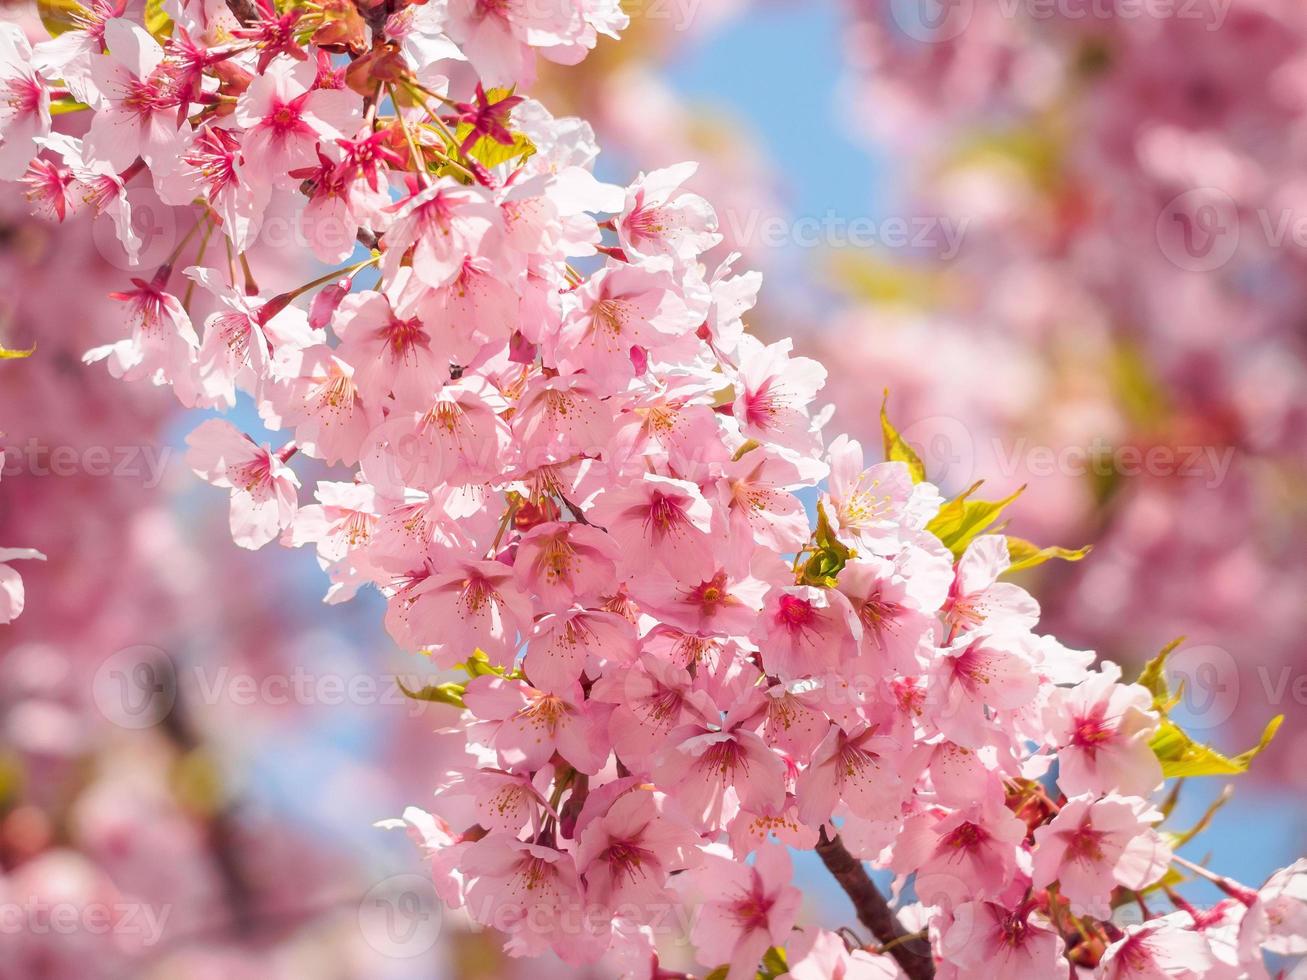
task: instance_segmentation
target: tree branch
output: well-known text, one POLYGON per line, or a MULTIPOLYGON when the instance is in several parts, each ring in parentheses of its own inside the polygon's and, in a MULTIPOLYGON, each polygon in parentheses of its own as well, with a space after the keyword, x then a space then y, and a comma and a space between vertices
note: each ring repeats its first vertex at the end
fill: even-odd
POLYGON ((853 902, 859 921, 868 928, 882 945, 894 944, 888 951, 911 980, 933 980, 935 973, 933 962, 928 952, 923 953, 918 943, 902 941, 908 934, 899 922, 895 914, 868 875, 861 862, 849 852, 838 835, 832 839, 827 837, 823 828, 815 850, 823 863, 853 902))

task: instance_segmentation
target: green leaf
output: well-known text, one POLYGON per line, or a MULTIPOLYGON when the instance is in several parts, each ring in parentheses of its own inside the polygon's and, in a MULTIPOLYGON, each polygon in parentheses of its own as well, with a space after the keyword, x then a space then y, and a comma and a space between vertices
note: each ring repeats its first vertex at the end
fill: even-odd
POLYGON ((758 974, 768 980, 773 980, 788 973, 789 969, 785 950, 780 947, 770 947, 764 955, 762 965, 762 969, 758 974))
POLYGON ((927 526, 927 530, 934 534, 956 557, 961 557, 972 540, 988 529, 1007 505, 1016 500, 1025 489, 1024 485, 1008 497, 998 501, 984 501, 968 499, 983 483, 978 481, 960 495, 944 505, 936 516, 927 526))
POLYGON ((71 99, 56 99, 51 101, 50 106, 50 112, 52 116, 55 116, 88 110, 90 108, 87 104, 71 99))
POLYGON ((1279 714, 1268 723, 1257 745, 1239 755, 1227 757, 1209 746, 1196 742, 1169 718, 1164 719, 1157 733, 1150 742, 1150 746, 1162 764, 1163 778, 1171 778, 1218 775, 1224 776, 1241 774, 1247 771, 1252 761, 1270 743, 1285 718, 1279 714))
POLYGON ((505 670, 490 663, 485 653, 478 648, 463 664, 458 665, 458 669, 462 669, 472 677, 491 675, 496 676, 504 676, 505 670))
POLYGON ((173 30, 173 22, 163 8, 162 0, 146 0, 144 25, 149 33, 162 43, 172 36, 173 30))
POLYGON ((89 15, 86 7, 76 0, 37 0, 37 11, 43 25, 52 38, 81 26, 80 19, 89 15))
POLYGON ((1151 660, 1145 665, 1136 682, 1149 690, 1154 695, 1153 708, 1164 715, 1180 700, 1178 696, 1172 697, 1164 669, 1167 658, 1184 642, 1185 637, 1181 636, 1170 642, 1151 660))
MULTIPOLYGON (((535 145, 524 133, 512 131, 512 144, 504 144, 487 135, 483 135, 476 140, 469 149, 469 155, 487 168, 518 158, 524 160, 537 152, 535 145)), ((510 88, 491 88, 485 93, 489 104, 494 105, 513 96, 515 92, 510 88)), ((472 132, 474 127, 471 122, 464 121, 459 124, 454 132, 459 147, 472 132)))
POLYGON ((35 345, 27 350, 11 350, 0 346, 0 360, 13 359, 23 359, 31 356, 35 351, 35 345))
POLYGON ((1283 721, 1283 715, 1274 717, 1265 728, 1258 745, 1236 756, 1228 757, 1209 746, 1196 742, 1177 724, 1169 718, 1169 711, 1182 699, 1183 685, 1172 693, 1165 672, 1166 659, 1185 641, 1182 636, 1170 643, 1145 665, 1136 682, 1148 689, 1153 696, 1153 707, 1162 717, 1161 725, 1149 744, 1161 763, 1164 779, 1217 775, 1238 775, 1246 772, 1253 759, 1270 743, 1283 721))
POLYGON ((887 460, 906 463, 915 483, 923 482, 927 479, 924 465, 919 457, 890 422, 887 411, 889 391, 885 388, 880 417, 885 456, 887 460))
POLYGON ((414 700, 447 704, 460 708, 465 707, 462 696, 465 691, 465 685, 452 682, 425 686, 419 690, 413 691, 406 687, 402 681, 397 680, 397 684, 404 695, 414 700))
POLYGON ((1178 849, 1206 830, 1215 814, 1233 797, 1234 785, 1226 785, 1218 798, 1214 800, 1197 822, 1187 831, 1171 834, 1171 846, 1173 850, 1178 849))
POLYGON ((1007 536, 1008 548, 1011 565, 1006 572, 1011 573, 1037 566, 1053 559, 1059 559, 1071 562, 1079 561, 1088 555, 1092 549, 1092 544, 1075 550, 1054 546, 1041 548, 1030 541, 1012 536, 1007 536))
MULTIPOLYGON (((772 980, 788 974, 789 969, 784 949, 779 947, 770 947, 764 955, 761 967, 755 972, 755 980, 772 980)), ((729 972, 729 966, 723 965, 713 970, 705 976, 704 980, 725 980, 729 972)))
POLYGON ((802 580, 805 584, 829 587, 834 586, 839 573, 854 554, 853 550, 838 539, 829 521, 823 505, 819 501, 817 506, 818 516, 817 528, 814 534, 814 546, 808 559, 803 565, 802 580))

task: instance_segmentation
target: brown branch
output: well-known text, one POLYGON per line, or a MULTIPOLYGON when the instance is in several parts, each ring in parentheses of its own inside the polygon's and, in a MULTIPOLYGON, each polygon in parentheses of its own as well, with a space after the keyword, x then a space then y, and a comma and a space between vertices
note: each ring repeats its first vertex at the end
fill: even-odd
POLYGON ((919 943, 904 940, 910 935, 899 922, 895 914, 868 875, 861 862, 849 852, 838 835, 829 839, 823 828, 815 850, 824 864, 852 901, 860 922, 869 929, 881 945, 893 944, 888 951, 911 980, 933 980, 935 973, 933 962, 928 951, 923 951, 919 943))
POLYGON ((252 0, 226 0, 226 5, 242 26, 249 26, 260 19, 261 13, 252 0))

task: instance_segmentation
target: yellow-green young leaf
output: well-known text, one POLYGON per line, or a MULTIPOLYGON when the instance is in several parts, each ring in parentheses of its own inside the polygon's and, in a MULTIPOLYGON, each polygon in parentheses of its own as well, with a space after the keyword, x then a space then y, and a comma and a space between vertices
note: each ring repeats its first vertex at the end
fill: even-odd
POLYGON ((35 345, 27 350, 11 350, 0 346, 0 360, 9 359, 23 359, 31 356, 35 351, 35 345))
POLYGON ((505 672, 503 668, 490 664, 486 654, 478 648, 464 663, 457 666, 473 677, 488 675, 503 676, 505 672))
POLYGON ((829 587, 834 585, 837 577, 854 553, 836 536, 827 516, 823 504, 817 502, 818 521, 810 556, 803 566, 803 581, 808 584, 829 587))
MULTIPOLYGON (((513 144, 503 144, 488 136, 482 136, 475 141, 469 150, 469 154, 484 166, 489 168, 505 162, 519 158, 523 161, 538 151, 532 142, 524 133, 512 132, 513 144)), ((471 126, 465 123, 460 125, 456 134, 461 140, 471 132, 471 126)))
POLYGON ((1164 668, 1169 655, 1184 642, 1185 637, 1181 636, 1170 642, 1151 660, 1145 665, 1136 682, 1149 690, 1153 695, 1153 709, 1164 714, 1179 701, 1178 697, 1172 697, 1164 668))
MULTIPOLYGON (((513 141, 510 145, 502 143, 489 136, 483 135, 470 146, 469 155, 488 168, 510 160, 520 158, 524 160, 536 152, 536 148, 532 142, 524 133, 512 132, 513 141)), ((512 88, 490 88, 486 93, 487 102, 492 106, 515 95, 512 88)), ((465 121, 459 124, 455 131, 458 146, 460 147, 473 130, 472 123, 465 121)))
POLYGON ((880 416, 885 458, 891 461, 898 461, 907 464, 914 482, 925 482, 926 476, 924 465, 919 457, 890 422, 887 411, 889 391, 885 389, 880 416))
POLYGON ((164 10, 162 0, 146 0, 145 17, 144 23, 148 32, 162 43, 173 34, 173 23, 168 15, 164 10))
POLYGON ((1079 561, 1089 554, 1092 549, 1092 544, 1075 550, 1054 546, 1041 548, 1033 543, 1017 537, 1007 536, 1009 556, 1011 561, 1008 572, 1016 572, 1036 566, 1053 559, 1059 559, 1071 562, 1079 561))
POLYGON ((88 110, 89 106, 87 104, 71 99, 59 99, 50 101, 50 112, 52 116, 55 116, 88 110))
POLYGON ((764 955, 762 966, 759 975, 769 980, 780 977, 788 973, 789 969, 785 950, 780 947, 770 947, 764 955))
POLYGON ((1277 716, 1266 726, 1258 745, 1236 756, 1226 757, 1211 747, 1195 742, 1177 725, 1168 719, 1164 719, 1157 733, 1149 743, 1161 763, 1164 778, 1172 778, 1217 775, 1238 775, 1246 772, 1253 759, 1270 743, 1283 721, 1283 715, 1277 716))
POLYGON ((414 700, 447 704, 460 708, 464 707, 463 696, 465 685, 450 682, 434 685, 428 685, 416 691, 411 690, 404 685, 402 681, 396 681, 404 695, 414 700))
POLYGON ((998 501, 982 501, 968 499, 982 484, 978 481, 962 494, 945 504, 927 527, 956 557, 961 557, 972 540, 988 529, 1006 506, 1015 500, 1025 489, 1024 485, 1008 497, 998 501))
POLYGON ((1172 849, 1178 849, 1206 830, 1215 814, 1232 798, 1234 789, 1233 785, 1226 785, 1218 798, 1214 800, 1197 822, 1187 831, 1169 834, 1172 849))
POLYGON ((90 13, 78 0, 37 0, 37 10, 43 25, 51 37, 56 37, 69 30, 79 27, 79 18, 90 13))

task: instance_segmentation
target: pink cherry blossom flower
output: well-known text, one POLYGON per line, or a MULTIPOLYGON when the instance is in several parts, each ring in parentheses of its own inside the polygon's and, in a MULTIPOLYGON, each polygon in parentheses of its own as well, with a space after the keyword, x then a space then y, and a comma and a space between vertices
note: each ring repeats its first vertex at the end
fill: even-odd
POLYGON ((360 448, 372 426, 372 418, 355 382, 353 368, 324 345, 307 348, 303 353, 297 376, 290 380, 281 417, 287 425, 294 427, 296 440, 306 453, 320 457, 329 464, 357 462, 360 448))
POLYGON ((500 473, 501 460, 511 445, 510 429, 501 416, 506 407, 500 394, 483 379, 474 377, 454 381, 441 387, 418 418, 413 436, 415 440, 413 467, 409 475, 416 485, 475 483, 493 481, 500 473))
POLYGON ((43 80, 32 67, 32 49, 21 29, 13 23, 4 23, 0 28, 0 179, 13 180, 21 176, 37 151, 37 140, 49 134, 51 124, 49 92, 43 80))
POLYGON ((405 809, 401 817, 379 821, 376 826, 382 829, 403 829, 425 853, 430 862, 433 883, 438 896, 450 909, 457 909, 463 906, 464 876, 459 867, 464 854, 472 842, 455 833, 446 821, 411 805, 405 809))
POLYGON ((318 69, 313 62, 280 57, 273 60, 254 80, 237 101, 234 118, 246 131, 242 141, 242 151, 245 163, 256 171, 272 175, 279 186, 293 186, 294 180, 288 172, 293 169, 313 166, 317 159, 316 148, 320 140, 333 140, 352 135, 361 118, 360 98, 351 91, 314 88, 318 69))
POLYGON ((611 612, 577 607, 565 612, 547 614, 538 621, 530 643, 524 667, 532 683, 542 690, 560 692, 570 689, 579 679, 588 662, 630 664, 636 658, 636 641, 634 628, 626 619, 611 612))
POLYGON ((613 426, 612 414, 601 402, 596 388, 585 375, 541 379, 529 383, 518 404, 512 427, 514 435, 534 465, 571 458, 577 455, 601 456, 612 436, 613 426))
POLYGON ((732 534, 742 540, 754 541, 778 554, 798 551, 807 541, 810 534, 809 522, 802 504, 790 490, 816 482, 822 475, 807 458, 781 450, 771 451, 758 448, 725 465, 720 485, 731 526, 732 534))
POLYGON ((392 224, 387 235, 388 248, 383 258, 382 269, 393 277, 400 261, 412 247, 412 267, 417 279, 433 289, 445 286, 459 275, 470 257, 497 255, 503 233, 502 216, 487 192, 478 186, 465 186, 452 179, 442 177, 393 206, 392 224))
POLYGON ((670 256, 682 261, 690 261, 720 242, 722 237, 716 233, 717 218, 710 204, 699 195, 685 191, 680 188, 699 169, 696 163, 688 162, 642 174, 627 188, 625 205, 617 223, 619 240, 626 253, 641 256, 670 256))
POLYGON ((1128 926, 1123 937, 1108 947, 1099 965, 1101 976, 1106 980, 1197 980, 1208 975, 1207 971, 1213 964, 1209 946, 1200 934, 1180 927, 1175 922, 1163 920, 1128 926))
POLYGON ((458 769, 447 773, 443 782, 436 790, 438 798, 469 797, 473 802, 477 824, 491 833, 506 833, 516 838, 525 828, 536 834, 541 828, 541 815, 552 811, 548 802, 526 773, 514 773, 492 768, 458 769))
POLYGON ((198 357, 199 384, 204 404, 234 406, 237 388, 257 395, 268 382, 298 376, 300 356, 305 349, 322 342, 321 332, 312 330, 303 311, 292 305, 278 306, 246 293, 223 281, 221 275, 212 269, 193 267, 185 271, 187 275, 218 298, 223 306, 206 319, 198 357))
POLYGON ((33 46, 32 63, 41 74, 50 79, 62 79, 77 100, 89 105, 97 105, 99 94, 92 73, 92 65, 107 47, 106 30, 108 24, 124 15, 127 7, 126 0, 90 0, 83 8, 73 28, 33 46))
POLYGON ((591 820, 580 834, 575 856, 577 868, 586 881, 586 898, 615 915, 642 922, 673 903, 666 886, 669 874, 694 866, 701 860, 698 834, 673 815, 674 808, 665 794, 637 787, 618 797, 601 817, 591 820))
POLYGON ((124 172, 138 156, 152 166, 166 167, 179 154, 181 146, 176 119, 176 102, 164 64, 164 52, 158 43, 142 26, 125 19, 112 19, 104 24, 103 37, 109 53, 93 58, 89 75, 100 99, 84 143, 84 155, 87 163, 104 163, 115 173, 124 172))
POLYGON ((909 818, 894 845, 890 867, 901 873, 916 871, 915 889, 920 901, 932 906, 954 907, 975 898, 998 899, 1017 873, 1019 848, 1026 835, 1026 825, 1000 804, 981 803, 950 813, 928 813, 909 818))
POLYGON ((208 124, 196 130, 189 144, 182 150, 178 170, 156 176, 161 195, 167 203, 182 204, 201 194, 222 219, 224 229, 235 248, 244 251, 253 243, 262 225, 263 217, 272 197, 273 182, 257 179, 258 169, 251 166, 242 158, 240 141, 230 129, 208 124))
POLYGON ((592 699, 614 705, 607 726, 607 734, 617 755, 630 770, 647 773, 652 767, 652 757, 659 753, 673 731, 688 725, 706 726, 720 716, 710 696, 698 688, 687 670, 647 652, 631 667, 614 665, 592 686, 592 699))
POLYGON ((862 446, 856 441, 840 434, 827 449, 831 465, 828 497, 830 514, 840 529, 863 547, 876 553, 891 557, 898 552, 906 531, 920 530, 935 516, 942 501, 937 488, 926 482, 914 483, 907 465, 896 461, 880 463, 865 468, 862 446))
POLYGON ((281 455, 255 443, 223 419, 210 419, 200 424, 187 438, 188 447, 187 464, 202 478, 216 486, 231 489, 230 517, 233 540, 242 547, 256 549, 268 543, 291 524, 295 514, 299 481, 281 455))
POLYGON ((1300 859, 1286 868, 1276 871, 1257 892, 1257 907, 1266 924, 1266 936, 1261 943, 1266 949, 1283 956, 1301 956, 1307 953, 1307 859, 1300 859))
POLYGON ((483 722, 472 730, 473 737, 495 750, 505 768, 515 772, 533 772, 539 770, 557 753, 580 772, 594 774, 601 769, 607 758, 607 747, 598 736, 604 712, 584 700, 579 685, 559 693, 544 692, 523 683, 492 676, 479 676, 468 683, 464 698, 468 710, 483 722))
POLYGON ((743 728, 735 727, 720 731, 688 730, 684 738, 667 751, 654 773, 656 783, 674 796, 696 825, 707 830, 719 829, 735 817, 741 805, 765 812, 777 812, 785 798, 785 765, 756 734, 743 728))
POLYGON ((758 556, 756 576, 743 559, 729 563, 737 568, 719 568, 711 575, 697 582, 674 576, 664 568, 656 568, 641 580, 635 593, 643 611, 658 618, 661 622, 701 635, 747 635, 755 623, 770 584, 784 578, 785 567, 771 556, 758 556))
POLYGON ((714 853, 705 854, 703 867, 691 873, 707 899, 691 931, 698 961, 708 967, 727 965, 726 980, 745 980, 754 976, 763 956, 770 947, 784 945, 796 919, 801 899, 799 891, 790 884, 791 862, 787 852, 775 844, 760 848, 752 865, 739 863, 714 853))
POLYGON ((108 214, 114 223, 118 239, 130 264, 137 265, 142 241, 133 227, 131 207, 124 180, 112 171, 107 163, 84 160, 82 142, 57 133, 36 139, 39 144, 59 154, 69 166, 75 178, 84 203, 88 204, 96 215, 108 214))
POLYGON ((619 546, 623 569, 641 568, 656 562, 686 577, 698 575, 701 581, 714 571, 711 550, 712 508, 695 483, 646 473, 642 479, 622 489, 606 490, 596 498, 588 513, 590 520, 604 527, 619 546))
POLYGON ((397 315, 386 295, 372 291, 350 293, 342 299, 333 318, 333 329, 340 339, 339 356, 354 367, 356 383, 365 403, 381 406, 392 396, 397 409, 419 412, 431 407, 442 378, 448 375, 448 363, 433 343, 427 327, 416 317, 402 318, 397 315))
POLYGON ((20 574, 9 566, 9 562, 17 560, 45 560, 46 556, 36 549, 18 548, 0 548, 0 624, 9 624, 21 614, 25 605, 25 594, 23 582, 20 574))
POLYGON ((1072 689, 1054 691, 1044 716, 1051 744, 1057 748, 1059 764, 1058 783, 1067 795, 1094 794, 1115 791, 1124 795, 1147 796, 1162 782, 1161 766, 1148 743, 1159 723, 1152 709, 1152 694, 1143 686, 1119 684, 1120 667, 1105 661, 1097 672, 1072 689))
POLYGON ((533 3, 528 0, 449 0, 445 31, 477 67, 482 80, 488 85, 511 85, 528 83, 534 79, 534 59, 531 49, 566 44, 585 28, 577 6, 567 3, 533 3))
POLYGON ((127 304, 132 329, 131 336, 111 344, 91 349, 82 356, 85 363, 92 363, 107 358, 110 373, 129 380, 144 378, 174 385, 185 400, 194 400, 192 376, 199 342, 190 319, 180 300, 164 288, 169 274, 166 270, 149 281, 133 278, 131 290, 109 294, 112 298, 127 304))
POLYGON ((917 652, 923 640, 933 641, 936 624, 936 614, 944 602, 953 579, 953 569, 946 558, 909 545, 893 560, 870 556, 850 561, 839 574, 838 589, 848 600, 862 628, 862 648, 906 675, 918 670, 917 652))
POLYGON ((368 547, 379 519, 375 488, 365 484, 319 481, 315 491, 317 503, 300 507, 293 524, 290 543, 296 548, 314 542, 320 559, 327 564, 344 561, 352 552, 368 547))
POLYGON ((827 672, 837 672, 841 664, 856 657, 862 630, 846 597, 840 591, 809 586, 774 587, 767 595, 762 613, 750 637, 758 645, 767 671, 787 680, 827 672))
POLYGON ((564 317, 558 339, 557 362, 563 371, 585 371, 602 385, 611 386, 641 373, 631 355, 634 350, 651 352, 681 339, 703 319, 702 312, 690 308, 668 274, 625 264, 608 266, 566 297, 564 317))
POLYGON ((408 593, 408 637, 395 637, 401 644, 409 637, 430 650, 438 665, 450 667, 463 662, 479 649, 496 665, 511 665, 516 656, 520 637, 525 638, 532 623, 531 604, 514 582, 512 568, 500 562, 458 556, 447 570, 429 575, 408 593))
POLYGON ((1170 863, 1170 849, 1149 824, 1162 816, 1140 799, 1110 795, 1098 800, 1082 796, 1065 803, 1051 822, 1034 830, 1036 845, 1032 885, 1040 889, 1057 880, 1060 894, 1070 900, 1073 914, 1110 915, 1109 897, 1117 885, 1139 891, 1162 876, 1170 863))
POLYGON ((945 607, 945 615, 956 637, 980 630, 991 632, 1031 629, 1039 620, 1039 605, 1025 590, 1011 583, 997 582, 998 577, 1010 566, 1007 539, 1001 535, 981 535, 970 544, 957 565, 957 575, 945 607))
POLYGON ((939 949, 945 960, 965 970, 981 970, 995 980, 1069 980, 1071 973, 1070 964, 1062 957, 1064 943, 1058 934, 1023 910, 1012 911, 999 904, 986 901, 964 903, 954 910, 952 919, 940 938, 939 949))
POLYGON ((796 786, 800 819, 813 827, 828 821, 838 802, 846 804, 852 812, 865 819, 888 818, 898 815, 905 791, 896 772, 899 743, 891 739, 877 734, 874 726, 848 735, 840 727, 832 726, 821 743, 814 751, 810 762, 799 775, 796 786))
POLYGON ((741 339, 739 346, 739 362, 736 397, 733 406, 735 416, 746 436, 798 449, 810 446, 814 440, 813 427, 809 406, 826 381, 826 371, 819 363, 808 358, 791 356, 792 341, 788 338, 766 346, 746 333, 741 339))
POLYGON ((841 936, 823 929, 809 928, 795 933, 787 948, 789 975, 794 980, 897 980, 901 975, 895 961, 887 954, 876 954, 864 949, 849 950, 841 936))
POLYGON ((467 848, 458 868, 467 877, 466 904, 474 918, 509 934, 508 950, 514 955, 534 956, 551 949, 565 959, 576 960, 583 950, 576 928, 585 920, 581 888, 572 856, 553 848, 516 840, 507 834, 491 834, 467 848))
POLYGON ((542 607, 551 611, 561 611, 578 602, 596 599, 615 580, 616 564, 620 556, 618 545, 601 529, 575 523, 545 522, 534 527, 521 537, 514 563, 514 571, 522 587, 538 597, 542 607))
POLYGON ((1033 667, 1036 640, 1030 634, 1008 633, 999 636, 984 636, 960 642, 942 650, 931 670, 931 688, 936 705, 934 717, 941 731, 958 744, 973 748, 985 745, 994 726, 989 713, 995 710, 1015 711, 1027 707, 1039 689, 1039 679, 1033 667))

